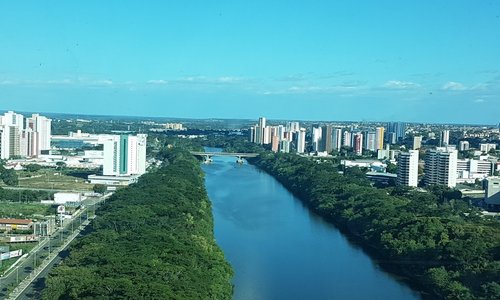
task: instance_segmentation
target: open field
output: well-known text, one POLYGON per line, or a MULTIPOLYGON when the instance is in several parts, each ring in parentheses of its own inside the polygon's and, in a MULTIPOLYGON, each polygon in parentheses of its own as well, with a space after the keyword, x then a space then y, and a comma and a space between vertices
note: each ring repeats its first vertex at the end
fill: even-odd
POLYGON ((29 173, 24 171, 19 172, 19 183, 18 187, 35 188, 45 189, 66 190, 77 190, 79 191, 92 190, 93 185, 85 182, 85 179, 78 177, 66 175, 64 172, 58 171, 51 169, 43 169, 36 172, 29 173))
POLYGON ((45 205, 38 203, 28 203, 8 202, 0 201, 0 217, 23 218, 30 218, 34 215, 51 215, 55 214, 55 209, 49 205, 45 205))

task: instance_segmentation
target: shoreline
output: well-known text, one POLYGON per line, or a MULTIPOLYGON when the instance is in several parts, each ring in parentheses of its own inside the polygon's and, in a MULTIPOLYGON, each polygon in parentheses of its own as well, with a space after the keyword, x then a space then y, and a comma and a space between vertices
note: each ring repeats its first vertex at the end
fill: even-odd
POLYGON ((339 222, 333 220, 314 207, 294 191, 289 188, 282 180, 261 166, 250 160, 246 160, 250 164, 277 180, 283 187, 293 195, 312 213, 319 217, 326 222, 334 226, 348 241, 350 243, 360 248, 371 260, 375 264, 384 272, 390 275, 395 280, 408 286, 412 291, 417 293, 424 300, 434 300, 443 299, 442 297, 433 291, 426 289, 424 285, 418 282, 422 281, 418 277, 407 274, 397 267, 396 266, 402 264, 398 262, 390 263, 388 258, 381 254, 378 248, 365 242, 360 235, 348 229, 346 226, 339 222))

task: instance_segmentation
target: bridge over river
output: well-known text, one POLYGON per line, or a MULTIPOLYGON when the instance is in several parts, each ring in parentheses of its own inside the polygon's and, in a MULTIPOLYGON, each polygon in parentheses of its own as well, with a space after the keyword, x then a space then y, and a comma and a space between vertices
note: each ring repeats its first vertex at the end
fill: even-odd
POLYGON ((253 158, 259 156, 259 154, 257 153, 239 153, 219 152, 201 152, 191 151, 190 153, 193 155, 203 157, 205 163, 209 163, 213 160, 211 158, 214 156, 235 157, 237 157, 237 162, 239 163, 243 163, 243 158, 253 158))

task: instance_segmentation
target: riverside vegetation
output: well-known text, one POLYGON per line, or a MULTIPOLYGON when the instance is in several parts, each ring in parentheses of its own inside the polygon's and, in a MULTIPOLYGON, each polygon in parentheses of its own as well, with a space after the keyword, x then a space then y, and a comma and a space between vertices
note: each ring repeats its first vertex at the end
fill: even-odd
POLYGON ((387 268, 404 277, 428 295, 448 299, 500 299, 500 222, 495 219, 482 217, 476 209, 459 199, 460 193, 443 187, 433 187, 430 192, 422 192, 405 188, 394 188, 378 189, 371 186, 365 178, 364 173, 356 169, 347 169, 344 175, 339 174, 338 167, 330 162, 319 163, 313 160, 293 154, 263 152, 260 157, 252 160, 253 163, 273 176, 317 213, 336 225, 349 235, 353 236, 387 268))
POLYGON ((165 163, 161 167, 142 176, 139 182, 116 192, 100 210, 92 225, 92 231, 81 238, 70 248, 70 255, 61 265, 52 270, 46 282, 47 287, 43 292, 43 299, 230 299, 232 295, 232 270, 214 239, 211 206, 204 185, 204 176, 197 160, 184 150, 175 147, 164 151, 159 154, 165 163))

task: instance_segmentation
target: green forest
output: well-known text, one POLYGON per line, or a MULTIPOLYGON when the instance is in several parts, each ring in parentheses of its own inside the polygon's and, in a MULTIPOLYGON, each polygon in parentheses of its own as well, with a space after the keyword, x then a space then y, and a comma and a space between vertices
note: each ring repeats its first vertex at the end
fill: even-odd
POLYGON ((211 206, 204 185, 204 176, 197 160, 187 152, 177 146, 159 153, 164 162, 163 166, 142 176, 139 182, 116 192, 98 212, 98 216, 93 222, 91 232, 79 239, 70 249, 70 255, 62 264, 52 270, 46 281, 47 288, 43 292, 43 299, 230 299, 232 295, 232 270, 214 239, 211 206))
POLYGON ((500 299, 500 222, 490 217, 482 217, 478 210, 459 198, 461 193, 437 186, 425 192, 402 187, 379 189, 372 187, 366 179, 363 172, 347 169, 344 175, 340 174, 336 165, 326 162, 321 163, 294 154, 274 153, 266 152, 251 162, 276 178, 313 210, 337 226, 355 240, 376 258, 383 267, 405 278, 408 282, 428 295, 448 299, 500 299))

